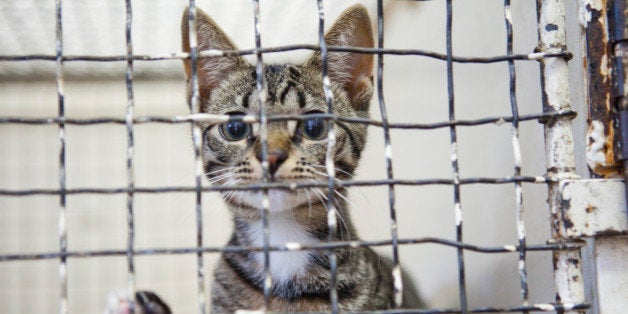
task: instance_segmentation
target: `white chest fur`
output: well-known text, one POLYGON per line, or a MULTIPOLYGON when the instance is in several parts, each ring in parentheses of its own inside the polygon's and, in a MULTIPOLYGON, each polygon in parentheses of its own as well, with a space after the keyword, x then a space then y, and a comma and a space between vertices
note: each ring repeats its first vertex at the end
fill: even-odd
MULTIPOLYGON (((291 212, 280 212, 268 215, 270 245, 283 247, 288 243, 312 244, 318 241, 315 238, 311 237, 301 225, 296 222, 294 218, 290 216, 291 212)), ((291 280, 305 272, 308 261, 308 252, 304 251, 298 251, 294 252, 270 252, 270 270, 273 282, 281 284, 291 280)), ((263 225, 261 221, 251 225, 246 232, 253 245, 263 247, 263 225)), ((254 256, 260 266, 260 271, 263 271, 264 259, 264 252, 255 252, 254 256)))

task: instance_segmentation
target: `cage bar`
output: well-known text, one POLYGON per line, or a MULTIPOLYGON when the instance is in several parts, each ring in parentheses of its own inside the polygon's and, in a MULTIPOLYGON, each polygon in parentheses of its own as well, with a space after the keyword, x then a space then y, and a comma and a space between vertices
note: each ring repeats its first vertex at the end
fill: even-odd
MULTIPOLYGON (((194 185, 195 198, 196 232, 197 248, 203 247, 202 226, 202 180, 203 170, 201 156, 202 135, 200 123, 197 121, 191 121, 191 129, 194 153, 194 165, 195 187, 194 185)), ((192 95, 190 101, 191 116, 200 113, 200 98, 197 62, 198 58, 198 53, 197 32, 195 18, 196 20, 196 9, 194 0, 189 0, 188 17, 188 34, 190 49, 191 77, 192 95)), ((199 313, 205 313, 205 299, 203 258, 202 251, 198 249, 197 254, 197 296, 199 313)))
MULTIPOLYGON (((381 180, 355 180, 347 181, 337 180, 334 184, 338 187, 365 186, 400 185, 416 186, 429 185, 453 185, 457 184, 461 185, 476 184, 505 184, 517 182, 522 182, 540 184, 555 182, 555 180, 539 176, 521 176, 517 177, 480 177, 464 178, 460 179, 456 182, 452 179, 437 178, 410 180, 405 179, 381 180)), ((283 183, 265 183, 243 186, 210 186, 202 187, 201 190, 205 192, 214 191, 238 191, 268 189, 281 189, 290 190, 311 187, 327 187, 326 183, 297 183, 293 184, 283 183)), ((183 193, 196 191, 196 187, 182 186, 166 186, 162 187, 136 187, 132 190, 136 193, 183 193)), ((126 187, 118 188, 73 188, 64 190, 64 194, 115 194, 126 193, 130 190, 126 187)), ((0 195, 13 196, 56 195, 62 192, 56 189, 27 189, 25 190, 0 190, 0 195)))
MULTIPOLYGON (((480 253, 516 253, 521 249, 515 245, 508 245, 492 247, 485 247, 462 243, 442 238, 424 237, 418 238, 399 239, 398 245, 437 244, 454 248, 458 248, 480 253)), ((57 252, 24 254, 16 254, 0 255, 0 262, 5 261, 28 260, 57 259, 63 256, 75 258, 85 258, 101 256, 124 256, 127 250, 105 250, 91 251, 85 250, 83 251, 68 251, 64 253, 57 252)), ((161 248, 135 249, 135 255, 197 254, 198 252, 209 253, 232 252, 262 252, 264 248, 260 247, 223 246, 217 247, 205 247, 201 248, 194 247, 174 248, 161 248)), ((283 252, 313 250, 325 250, 341 248, 368 247, 389 246, 393 243, 388 240, 381 240, 379 241, 351 241, 317 244, 294 246, 270 246, 268 251, 278 251, 283 252)), ((546 244, 526 245, 526 251, 541 251, 578 250, 586 244, 579 242, 574 243, 546 244)))
MULTIPOLYGON (((126 119, 110 117, 88 118, 61 118, 57 117, 41 118, 13 117, 0 117, 0 124, 28 124, 32 125, 45 124, 52 124, 62 122, 67 125, 87 126, 97 124, 126 124, 126 119)), ((510 116, 499 116, 468 120, 456 120, 458 119, 432 123, 401 123, 387 122, 388 129, 422 129, 424 130, 442 128, 448 128, 452 126, 475 126, 489 124, 501 125, 505 123, 512 123, 514 117, 510 116)), ((161 123, 168 124, 173 124, 195 122, 204 122, 210 124, 220 124, 228 121, 234 118, 228 115, 221 115, 202 113, 169 117, 161 116, 137 116, 133 117, 133 124, 161 123)), ((306 115, 275 115, 266 118, 268 122, 293 120, 296 121, 313 118, 318 118, 349 123, 357 123, 366 124, 379 127, 383 127, 383 121, 365 118, 336 116, 336 115, 324 113, 313 113, 306 115)), ((576 117, 576 111, 569 109, 555 112, 536 113, 518 116, 518 122, 544 120, 563 117, 576 117)), ((247 115, 242 117, 242 121, 250 123, 261 121, 257 116, 247 115)))
MULTIPOLYGON (((458 159, 458 147, 456 125, 450 126, 451 160, 453 175, 454 212, 456 228, 456 242, 463 242, 463 214, 460 196, 460 177, 458 159)), ((455 102, 453 72, 453 54, 452 33, 453 15, 452 0, 446 0, 446 36, 447 66, 447 85, 448 99, 449 121, 455 120, 455 102)), ((463 313, 467 313, 467 302, 465 274, 464 255, 464 250, 458 247, 457 252, 459 291, 459 296, 461 311, 463 313)))
MULTIPOLYGON (((509 60, 528 61, 534 61, 546 58, 550 58, 561 57, 570 58, 572 54, 567 51, 551 51, 549 52, 537 52, 529 54, 522 54, 506 55, 490 57, 470 57, 452 56, 453 62, 462 63, 492 63, 501 62, 509 60)), ((258 53, 270 53, 300 50, 305 50, 320 51, 319 45, 299 44, 301 45, 286 45, 284 46, 237 50, 216 50, 212 49, 201 51, 197 53, 197 58, 203 58, 252 55, 258 53)), ((431 51, 416 49, 368 48, 356 47, 336 46, 330 45, 327 51, 336 52, 352 52, 368 54, 385 54, 407 56, 422 56, 447 61, 447 55, 431 51)), ((126 55, 95 56, 96 55, 64 55, 61 59, 65 62, 79 61, 102 62, 106 62, 127 61, 126 55)), ((175 52, 175 53, 140 55, 134 55, 132 60, 147 61, 157 61, 179 59, 190 59, 192 54, 183 52, 175 52)), ((36 54, 26 54, 24 55, 0 55, 0 61, 31 61, 35 60, 48 61, 56 61, 56 55, 36 54)))
MULTIPOLYGON (((392 272, 393 280, 394 302, 395 309, 402 305, 403 285, 398 249, 398 228, 395 201, 395 184, 388 185, 389 205, 390 227, 392 250, 392 259, 393 265, 392 272)), ((382 128, 384 135, 385 154, 387 178, 389 180, 394 180, 392 149, 387 112, 383 89, 383 76, 384 54, 378 54, 377 73, 377 86, 378 100, 382 122, 382 128)), ((384 48, 384 17, 383 0, 378 0, 377 5, 378 44, 378 49, 384 48)))
POLYGON ((65 114, 64 81, 63 74, 63 41, 62 0, 56 0, 55 3, 56 32, 55 44, 56 54, 56 74, 55 78, 57 87, 58 115, 59 120, 58 125, 58 137, 60 146, 59 151, 59 192, 60 202, 58 223, 58 227, 60 254, 59 274, 60 296, 59 313, 64 314, 68 312, 67 265, 67 256, 64 255, 67 253, 67 219, 66 196, 66 169, 65 165, 66 161, 65 128, 65 124, 63 121, 65 114))
MULTIPOLYGON (((524 212, 522 182, 515 182, 516 220, 516 226, 519 244, 519 255, 518 270, 519 274, 522 300, 522 305, 526 306, 529 305, 529 295, 527 279, 526 256, 526 232, 524 220, 524 212)), ((519 140, 519 112, 516 94, 516 72, 515 65, 513 60, 508 60, 510 104, 512 117, 512 144, 514 164, 514 176, 521 176, 522 161, 521 148, 519 140)), ((504 0, 504 14, 507 36, 507 54, 513 54, 513 32, 512 17, 510 5, 510 0, 504 0)), ((524 313, 529 313, 525 310, 524 313)))
MULTIPOLYGON (((558 118, 552 120, 544 121, 545 145, 547 176, 555 180, 578 179, 579 177, 575 172, 575 163, 571 120, 567 118, 558 118)), ((578 304, 585 303, 581 253, 578 249, 570 252, 558 251, 553 252, 554 274, 557 296, 557 302, 561 304, 578 304)), ((541 81, 543 93, 543 111, 548 112, 554 112, 558 110, 570 109, 568 71, 567 60, 561 58, 541 59, 541 81)), ((539 39, 539 51, 563 50, 566 46, 565 9, 565 0, 537 0, 537 8, 539 39)), ((559 185, 556 181, 548 182, 548 202, 550 207, 552 230, 552 241, 559 243, 571 241, 560 237, 560 231, 564 226, 560 215, 561 207, 559 185)), ((584 313, 577 310, 570 310, 565 313, 584 313)))
MULTIPOLYGON (((335 167, 334 158, 336 139, 335 127, 333 123, 329 123, 328 127, 327 142, 327 148, 325 162, 326 173, 328 177, 327 186, 327 200, 326 207, 327 211, 328 233, 328 242, 333 241, 335 232, 338 226, 337 217, 338 213, 335 207, 334 202, 335 197, 334 193, 335 183, 335 167)), ((324 30, 325 26, 325 17, 323 4, 323 0, 317 0, 318 18, 318 35, 321 58, 321 77, 323 89, 327 106, 327 113, 333 116, 333 95, 330 85, 330 79, 328 75, 328 53, 324 30)), ((332 313, 339 313, 337 286, 337 258, 334 250, 329 250, 330 278, 330 295, 331 309, 332 313)))
MULTIPOLYGON (((268 158, 268 139, 267 118, 265 108, 267 95, 264 91, 263 72, 263 59, 262 54, 259 50, 261 47, 261 28, 259 0, 253 0, 255 40, 256 69, 256 79, 257 99, 259 107, 259 128, 261 147, 262 182, 267 184, 270 180, 270 176, 268 158)), ((270 241, 268 215, 270 205, 268 193, 268 188, 262 188, 262 215, 263 235, 264 271, 265 277, 263 287, 265 309, 270 310, 272 287, 272 278, 270 270, 270 241)))
POLYGON ((127 286, 129 302, 129 311, 134 314, 136 304, 135 295, 135 276, 134 253, 135 232, 134 223, 134 170, 133 166, 134 146, 133 119, 134 100, 133 87, 133 59, 131 58, 133 54, 132 35, 132 5, 131 0, 125 0, 126 17, 125 22, 125 29, 127 56, 128 57, 125 74, 125 81, 127 97, 127 109, 125 119, 127 134, 126 164, 127 184, 128 189, 127 194, 127 264, 127 286))

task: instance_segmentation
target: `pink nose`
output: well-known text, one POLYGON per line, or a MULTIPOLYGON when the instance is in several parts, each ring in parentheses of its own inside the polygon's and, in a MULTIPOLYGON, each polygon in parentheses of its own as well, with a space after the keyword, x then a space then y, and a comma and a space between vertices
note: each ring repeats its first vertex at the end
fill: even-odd
MULTIPOLYGON (((281 165, 287 158, 287 154, 284 152, 280 150, 272 150, 274 151, 269 151, 267 155, 267 159, 269 166, 269 170, 271 177, 272 175, 273 177, 277 170, 281 165)), ((261 153, 256 156, 261 163, 262 159, 261 153)))

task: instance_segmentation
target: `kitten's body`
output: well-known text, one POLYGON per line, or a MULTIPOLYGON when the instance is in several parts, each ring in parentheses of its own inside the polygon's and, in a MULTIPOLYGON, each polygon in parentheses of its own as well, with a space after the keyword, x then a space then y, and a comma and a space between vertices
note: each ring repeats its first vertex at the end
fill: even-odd
MULTIPOLYGON (((327 183, 329 179, 325 168, 328 145, 327 136, 328 126, 324 119, 308 118, 300 121, 270 121, 267 125, 267 157, 270 181, 281 183, 327 183)), ((270 252, 269 268, 272 279, 272 285, 269 310, 286 312, 331 311, 329 250, 308 250, 289 252, 270 252)), ((228 186, 245 186, 262 182, 262 146, 258 125, 248 125, 238 118, 222 125, 203 125, 203 159, 205 172, 212 184, 228 186)), ((282 247, 288 243, 311 244, 324 243, 330 240, 326 186, 289 190, 272 189, 268 191, 269 203, 268 216, 270 245, 282 247)), ((367 247, 334 249, 337 262, 336 285, 339 309, 344 310, 365 310, 386 309, 394 306, 392 264, 367 247)), ((201 112, 214 114, 258 115, 260 110, 255 68, 239 57, 200 58, 197 64, 201 112)), ((263 65, 263 97, 266 114, 270 117, 281 115, 303 115, 328 112, 322 81, 320 53, 316 53, 302 65, 263 65)), ((264 308, 264 254, 260 252, 224 252, 215 270, 211 294, 211 308, 214 313, 231 312, 241 309, 255 310, 264 308)), ((372 55, 334 52, 328 54, 329 85, 333 93, 333 114, 345 117, 368 117, 369 102, 372 96, 372 55)), ((263 227, 261 217, 263 199, 261 191, 225 191, 222 196, 233 214, 234 230, 228 245, 238 247, 263 247, 263 227)), ((353 175, 366 141, 366 125, 335 121, 333 126, 336 137, 333 155, 336 179, 349 179, 353 175)), ((368 15, 364 6, 353 6, 344 12, 325 37, 327 44, 333 46, 373 47, 373 38, 368 15)), ((198 50, 237 50, 226 35, 206 14, 199 10, 196 17, 198 50)), ((359 240, 350 219, 345 189, 336 189, 333 202, 338 223, 331 235, 331 241, 359 240)), ((183 50, 190 51, 188 39, 188 16, 185 12, 182 23, 183 50)), ((190 60, 185 60, 190 100, 192 88, 190 60)), ((418 307, 418 301, 405 298, 403 306, 418 307)))
MULTIPOLYGON (((329 298, 330 277, 328 256, 326 251, 304 253, 300 252, 271 252, 270 262, 273 285, 270 308, 274 311, 286 312, 305 311, 331 311, 331 304, 329 298), (278 264, 281 268, 274 268, 272 264, 278 264)), ((390 264, 367 248, 335 250, 338 262, 336 284, 339 300, 339 307, 346 310, 371 309, 384 309, 392 307, 392 281, 390 264)), ((263 257, 257 253, 227 253, 222 256, 214 274, 215 278, 212 290, 212 312, 233 311, 237 309, 259 309, 264 307, 263 288, 263 257)), ((257 245, 260 239, 252 239, 246 231, 248 223, 238 222, 241 226, 234 233, 229 245, 257 245)), ((288 228, 296 228, 309 233, 308 227, 289 218, 278 218, 270 214, 271 228, 278 227, 272 222, 280 219, 280 223, 296 223, 288 228)), ((273 242, 274 235, 286 236, 277 232, 286 231, 283 227, 271 232, 271 244, 285 244, 281 241, 273 242)), ((316 241, 323 241, 326 237, 325 226, 321 226, 318 236, 311 237, 316 241)), ((322 207, 313 211, 326 210, 322 207)), ((323 219, 327 215, 320 215, 323 219)))
MULTIPOLYGON (((269 265, 273 284, 270 308, 274 311, 331 311, 329 250, 293 252, 271 252, 269 265)), ((310 188, 296 191, 269 190, 269 236, 271 246, 283 246, 287 243, 313 244, 327 241, 329 236, 326 202, 327 188, 310 188)), ((337 265, 336 286, 340 309, 385 309, 393 306, 393 289, 390 262, 377 256, 370 248, 336 249, 337 265)), ((318 55, 302 65, 265 65, 263 71, 266 114, 272 116, 327 111, 318 55)), ((285 160, 279 163, 271 163, 271 180, 275 182, 327 182, 325 163, 327 148, 326 136, 318 140, 310 140, 299 133, 299 121, 268 123, 268 153, 282 155, 285 160)), ((263 308, 264 259, 262 251, 241 253, 224 253, 215 271, 212 289, 212 312, 220 312, 263 308)), ((236 144, 222 139, 219 132, 210 130, 205 133, 205 169, 213 183, 242 185, 258 183, 263 179, 260 158, 261 144, 257 128, 253 127, 252 136, 236 144)), ((333 113, 346 117, 367 117, 372 90, 371 83, 371 56, 355 55, 354 60, 342 59, 335 55, 336 59, 330 58, 331 86, 334 96, 333 113), (360 72, 354 77, 333 67, 355 67, 354 62, 362 62, 360 72)), ((206 93, 201 104, 203 112, 219 114, 234 112, 255 115, 259 112, 255 68, 236 59, 225 80, 206 93)), ((262 192, 226 192, 224 198, 233 213, 234 229, 229 245, 262 247, 263 243, 263 231, 261 219, 262 192)), ((337 123, 334 161, 338 178, 349 178, 357 165, 366 139, 365 125, 337 123)), ((344 23, 336 35, 345 39, 355 35, 363 35, 367 47, 372 45, 368 16, 360 6, 346 13, 344 23), (362 33, 348 34, 344 27, 366 27, 362 33)), ((345 190, 336 190, 335 203, 339 225, 332 236, 334 241, 358 239, 349 218, 345 190)), ((205 16, 201 16, 201 29, 219 32, 218 28, 205 16)), ((333 42, 329 45, 357 45, 357 43, 333 42)), ((199 35, 199 45, 212 44, 199 35)), ((205 65, 205 69, 216 67, 223 69, 223 65, 205 65)), ((236 49, 221 44, 220 49, 236 49)), ((210 34, 211 39, 221 34, 210 34)))

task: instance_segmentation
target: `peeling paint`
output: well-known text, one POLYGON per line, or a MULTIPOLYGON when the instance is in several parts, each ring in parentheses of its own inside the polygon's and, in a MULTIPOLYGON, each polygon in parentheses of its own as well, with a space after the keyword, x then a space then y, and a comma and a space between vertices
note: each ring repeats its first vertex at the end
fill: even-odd
POLYGON ((584 286, 582 280, 578 279, 582 277, 582 270, 581 255, 580 251, 571 251, 567 252, 553 252, 554 263, 557 265, 555 273, 555 279, 557 283, 556 288, 561 301, 572 303, 568 300, 578 300, 582 301, 585 300, 584 293, 584 286), (572 280, 575 276, 578 280, 572 280))
POLYGON ((586 155, 587 163, 591 171, 597 174, 608 176, 614 176, 618 175, 617 171, 619 166, 616 162, 613 149, 614 129, 610 124, 607 128, 602 121, 592 120, 589 124, 587 135, 587 142, 586 155))
POLYGON ((554 311, 557 309, 551 304, 534 304, 534 306, 544 311, 554 311))
POLYGON ((607 166, 606 160, 605 147, 606 142, 604 134, 604 126, 602 122, 598 121, 591 121, 589 127, 587 137, 587 150, 586 155, 589 168, 593 170, 599 167, 603 167, 607 166))
POLYGON ((586 28, 588 24, 591 20, 591 16, 590 11, 586 8, 588 8, 591 1, 592 0, 580 0, 580 4, 578 14, 578 18, 580 25, 584 28, 586 28))
POLYGON ((593 236, 628 233, 628 225, 626 207, 625 192, 622 180, 616 179, 593 179, 591 180, 563 181, 559 185, 560 196, 562 204, 569 204, 569 208, 563 208, 562 213, 563 225, 565 229, 561 231, 561 237, 574 238, 586 236, 593 236))
POLYGON ((546 31, 556 31, 558 30, 558 26, 554 24, 552 24, 550 23, 545 26, 546 31))

